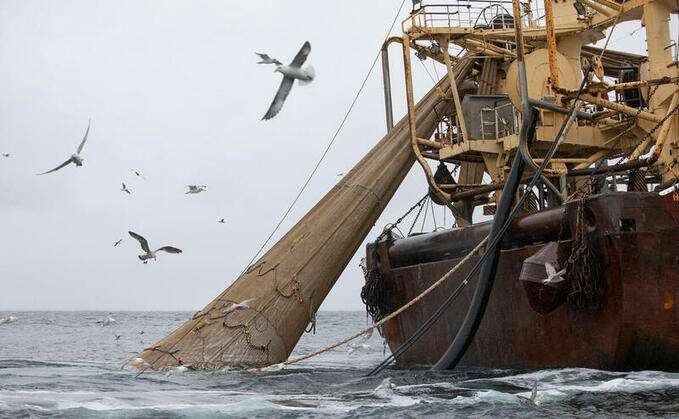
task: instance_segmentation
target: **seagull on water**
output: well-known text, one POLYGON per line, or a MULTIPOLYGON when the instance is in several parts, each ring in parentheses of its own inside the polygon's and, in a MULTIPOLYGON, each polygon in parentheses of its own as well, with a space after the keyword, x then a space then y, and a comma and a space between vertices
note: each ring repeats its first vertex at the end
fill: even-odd
POLYGON ((269 57, 269 55, 261 53, 254 53, 260 57, 262 61, 259 61, 258 64, 271 64, 282 65, 282 63, 276 59, 271 57, 269 57))
POLYGON ((176 367, 171 367, 167 370, 166 377, 172 375, 180 375, 184 373, 190 369, 185 365, 181 365, 176 367))
POLYGON ((380 390, 392 390, 397 387, 396 386, 395 384, 391 382, 391 377, 386 377, 388 378, 383 379, 381 383, 375 388, 373 392, 377 392, 380 390))
POLYGON ((130 190, 127 188, 124 182, 122 182, 122 186, 121 191, 125 192, 129 194, 131 194, 130 190))
POLYGON ((128 365, 133 366, 138 368, 142 367, 142 366, 147 368, 148 369, 153 369, 153 367, 151 363, 144 359, 139 357, 135 357, 124 361, 121 364, 121 369, 128 365))
POLYGON ((224 316, 236 310, 245 309, 246 309, 250 308, 248 304, 250 302, 256 299, 254 298, 250 298, 252 299, 247 299, 239 303, 230 303, 230 305, 224 304, 222 308, 226 307, 223 311, 224 316))
POLYGON ((122 239, 119 239, 119 240, 115 242, 113 247, 117 247, 122 241, 122 239))
POLYGON ((190 189, 184 194, 197 194, 202 192, 206 190, 208 186, 204 185, 188 185, 186 186, 190 189))
POLYGON ((547 279, 542 281, 543 284, 556 284, 565 280, 563 276, 566 272, 566 268, 562 269, 557 272, 554 266, 549 262, 545 262, 544 264, 547 275, 547 279))
POLYGON ((69 159, 57 167, 44 173, 40 173, 39 175, 47 174, 58 170, 66 166, 71 163, 74 163, 77 167, 81 167, 84 159, 80 156, 80 154, 83 148, 88 137, 89 132, 90 128, 90 121, 87 128, 86 132, 79 146, 78 147, 76 152, 71 155, 69 159))
POLYGON ((529 406, 535 406, 535 401, 537 393, 537 380, 535 380, 532 388, 530 396, 528 397, 517 395, 516 396, 519 400, 522 405, 529 406))
POLYGON ((1 319, 0 320, 0 325, 13 323, 17 321, 17 318, 14 316, 9 316, 9 317, 1 319))
POLYGON ((311 49, 310 43, 306 41, 291 63, 288 65, 277 65, 276 69, 274 70, 283 74, 283 79, 274 99, 265 115, 262 119, 269 120, 278 114, 282 107, 292 87, 294 80, 296 79, 303 83, 310 83, 315 77, 315 73, 313 67, 309 66, 303 69, 300 67, 304 64, 311 49))
POLYGON ((145 265, 149 259, 156 259, 156 252, 163 251, 169 253, 182 253, 182 250, 171 246, 166 246, 159 248, 154 251, 150 250, 147 240, 142 236, 138 234, 128 230, 129 235, 135 239, 139 242, 141 247, 146 253, 138 256, 140 260, 142 260, 145 265))
POLYGON ((112 313, 109 313, 106 317, 97 321, 97 323, 101 323, 103 327, 104 326, 108 326, 114 323, 116 323, 116 320, 112 317, 112 313))

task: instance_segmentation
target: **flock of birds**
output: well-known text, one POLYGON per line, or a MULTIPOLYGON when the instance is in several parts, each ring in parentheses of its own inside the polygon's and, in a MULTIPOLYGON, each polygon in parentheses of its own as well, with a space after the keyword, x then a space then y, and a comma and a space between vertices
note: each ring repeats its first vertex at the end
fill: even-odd
MULTIPOLYGON (((279 113, 292 88, 295 80, 302 84, 307 84, 314 80, 315 72, 313 66, 301 67, 306 61, 311 49, 311 44, 307 40, 290 63, 285 65, 277 59, 263 53, 254 53, 262 59, 257 64, 273 64, 277 67, 273 71, 282 73, 283 79, 269 108, 262 119, 267 120, 272 118, 279 113)), ((164 246, 154 250, 150 249, 147 239, 137 233, 129 231, 129 235, 138 241, 144 253, 137 256, 145 264, 151 259, 156 260, 157 252, 165 252, 175 254, 182 253, 182 249, 172 246, 164 246)), ((44 175, 55 172, 71 164, 81 168, 84 160, 81 154, 88 139, 91 125, 90 119, 83 138, 75 151, 64 162, 50 170, 37 174, 44 175)), ((207 191, 207 185, 188 185, 185 194, 198 194, 207 191)), ((121 191, 131 196, 132 192, 123 181, 121 191)), ((138 171, 131 169, 138 178, 143 176, 138 171)), ((119 246, 123 239, 119 239, 114 243, 114 247, 119 246)), ((3 157, 10 158, 10 153, 1 153, 3 157)), ((222 218, 217 223, 224 224, 226 219, 222 218)))

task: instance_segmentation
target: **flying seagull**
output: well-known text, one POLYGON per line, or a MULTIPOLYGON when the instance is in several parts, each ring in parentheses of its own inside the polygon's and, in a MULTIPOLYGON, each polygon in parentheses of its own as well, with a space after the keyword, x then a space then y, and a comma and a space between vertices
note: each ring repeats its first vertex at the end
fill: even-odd
POLYGON ((219 223, 223 223, 221 224, 225 223, 225 219, 224 218, 220 218, 222 219, 217 222, 219 223))
POLYGON ((338 177, 343 176, 344 176, 344 173, 342 172, 337 174, 338 177))
POLYGON ((565 268, 557 272, 554 266, 549 262, 545 262, 544 264, 547 275, 547 279, 542 281, 543 284, 555 284, 561 282, 565 279, 563 276, 566 272, 565 268))
POLYGON ((156 253, 160 251, 164 251, 170 253, 182 253, 182 250, 170 246, 166 246, 159 248, 154 251, 150 250, 148 243, 146 239, 140 235, 131 231, 128 231, 129 234, 140 243, 141 247, 146 253, 138 256, 140 260, 142 260, 145 265, 148 261, 148 259, 156 259, 156 253))
POLYGON ((535 380, 532 389, 530 396, 528 397, 518 395, 516 396, 519 400, 522 405, 529 406, 535 406, 535 400, 537 393, 537 380, 535 380))
POLYGON ((131 168, 130 170, 138 177, 142 177, 141 173, 136 170, 131 168))
POLYGON ((119 240, 115 242, 113 247, 117 247, 122 241, 122 239, 119 239, 119 240))
POLYGON ((374 329, 370 329, 369 331, 365 333, 359 342, 354 344, 350 344, 348 349, 348 353, 350 354, 357 351, 368 351, 371 347, 367 342, 372 336, 374 329))
POLYGON ((202 192, 206 190, 207 188, 207 186, 203 185, 188 185, 186 186, 190 189, 184 194, 197 194, 202 192))
POLYGON ((120 341, 119 340, 121 336, 121 335, 114 334, 114 337, 116 341, 120 341))
MULTIPOLYGON (((248 304, 250 302, 256 299, 254 298, 250 298, 252 299, 247 299, 239 303, 232 303, 224 310, 223 311, 224 316, 236 310, 242 309, 246 309, 250 308, 248 304)), ((227 305, 225 304, 221 307, 223 308, 227 305)))
POLYGON ((303 82, 310 82, 314 79, 315 75, 313 67, 309 66, 303 69, 300 67, 304 64, 311 49, 310 43, 306 41, 291 63, 288 65, 277 65, 275 70, 283 74, 283 79, 274 99, 265 115, 262 119, 269 120, 278 114, 282 107, 292 87, 294 80, 297 79, 303 82))
POLYGON ((121 191, 125 192, 129 194, 131 194, 130 190, 127 188, 124 182, 122 182, 122 186, 121 191))
POLYGON ((268 56, 267 54, 259 53, 254 53, 260 57, 262 61, 259 61, 258 64, 271 64, 282 65, 282 63, 276 59, 268 56))
POLYGON ((7 158, 11 156, 10 155, 9 153, 2 153, 2 156, 7 158))
POLYGON ((44 173, 40 173, 39 175, 42 175, 54 172, 66 166, 71 163, 73 163, 78 167, 82 166, 83 159, 80 155, 87 139, 89 133, 91 120, 90 120, 85 134, 79 146, 78 147, 76 152, 71 155, 69 159, 57 167, 44 173))

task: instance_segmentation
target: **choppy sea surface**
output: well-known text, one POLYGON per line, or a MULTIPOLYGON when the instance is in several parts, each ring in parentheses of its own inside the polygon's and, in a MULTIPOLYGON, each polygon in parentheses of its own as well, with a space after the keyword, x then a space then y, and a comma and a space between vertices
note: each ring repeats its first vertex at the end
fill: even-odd
MULTIPOLYGON (((535 371, 491 370, 459 370, 443 373, 420 370, 387 369, 375 378, 364 376, 385 357, 382 338, 376 333, 368 340, 369 347, 351 352, 344 346, 279 371, 258 373, 230 370, 210 372, 194 371, 172 375, 156 372, 139 373, 120 368, 120 362, 154 343, 188 319, 192 312, 113 312, 116 323, 106 326, 96 322, 109 314, 104 312, 0 312, 0 317, 17 316, 17 322, 0 325, 0 417, 312 417, 468 417, 472 416, 529 417, 679 417, 679 373, 650 371, 614 372, 585 369, 555 369, 535 371), (537 392, 534 405, 522 405, 517 396, 528 396, 536 380, 537 392), (396 387, 374 390, 388 376, 396 387)), ((348 336, 366 325, 366 314, 359 312, 319 312, 317 333, 303 336, 293 355, 307 353, 348 336)))

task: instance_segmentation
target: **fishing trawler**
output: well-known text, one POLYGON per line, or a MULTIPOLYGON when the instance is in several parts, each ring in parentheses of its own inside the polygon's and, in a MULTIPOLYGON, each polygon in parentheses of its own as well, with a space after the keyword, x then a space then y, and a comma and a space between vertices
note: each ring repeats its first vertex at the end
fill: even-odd
MULTIPOLYGON (((428 199, 451 212, 457 225, 425 234, 398 235, 395 222, 367 247, 363 300, 387 341, 399 366, 432 366, 439 369, 461 365, 502 368, 585 367, 604 369, 679 369, 679 194, 675 190, 677 182, 679 79, 676 43, 669 36, 669 16, 679 11, 678 3, 662 0, 548 0, 537 2, 466 0, 449 4, 423 5, 416 0, 411 14, 402 24, 402 36, 387 39, 381 48, 388 134, 289 231, 230 286, 173 333, 137 355, 155 370, 184 364, 203 370, 236 366, 259 367, 285 362, 302 334, 315 328, 315 312, 367 235, 413 164, 421 165, 429 187, 428 199), (393 125, 388 51, 391 44, 402 45, 408 114, 393 125), (640 20, 646 31, 648 56, 610 50, 607 42, 617 24, 640 20), (434 60, 446 66, 447 74, 415 104, 412 60, 434 60), (475 209, 480 209, 491 221, 474 220, 475 209), (602 49, 591 45, 605 39, 602 49)), ((421 200, 411 210, 423 207, 421 200)))
POLYGON ((525 194, 521 209, 499 241, 491 279, 468 274, 481 255, 475 256, 417 305, 385 323, 381 330, 401 366, 430 365, 440 369, 460 365, 500 368, 587 367, 601 369, 679 369, 679 195, 676 191, 678 76, 676 42, 669 37, 669 14, 679 11, 677 4, 663 1, 546 0, 540 9, 533 3, 471 1, 446 5, 422 5, 403 24, 403 37, 395 40, 403 45, 413 153, 424 170, 430 189, 430 198, 436 204, 450 206, 459 227, 401 238, 392 225, 367 250, 367 283, 362 296, 376 321, 416 297, 460 262, 491 230, 491 221, 472 224, 473 209, 480 206, 487 216, 500 211, 500 195, 513 194, 514 204, 525 194), (451 93, 440 99, 438 122, 433 138, 418 137, 415 132, 410 49, 421 59, 437 60, 447 66, 451 93), (646 29, 648 57, 588 45, 606 38, 617 24, 638 19, 646 29), (526 165, 526 177, 514 180, 515 190, 507 189, 513 165, 526 165), (443 308, 427 332, 421 329, 455 292, 460 296, 443 308), (462 48, 466 55, 453 59, 448 53, 450 43, 462 48), (550 159, 537 183, 526 185, 545 160, 550 159), (529 112, 533 119, 523 134, 521 126, 529 112), (459 335, 466 323, 470 329, 465 343, 459 335), (555 153, 547 155, 551 145, 557 143, 555 153))

